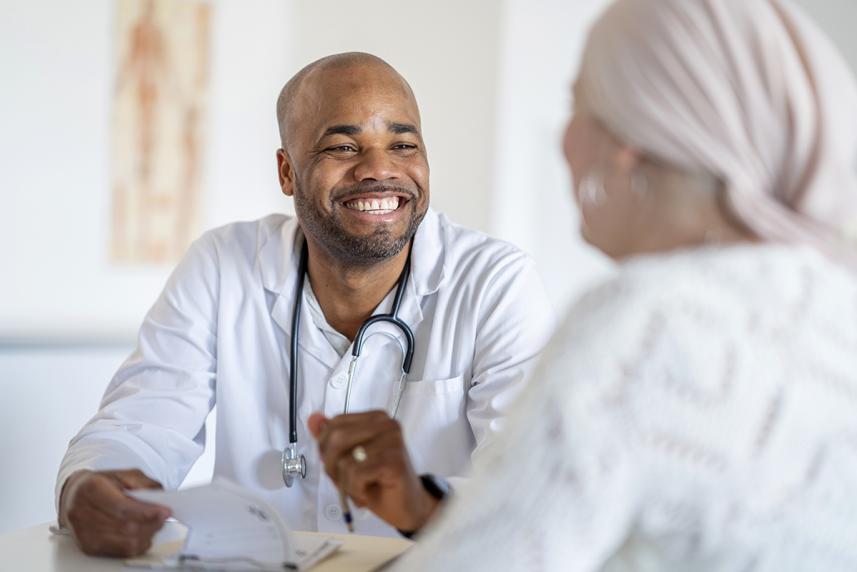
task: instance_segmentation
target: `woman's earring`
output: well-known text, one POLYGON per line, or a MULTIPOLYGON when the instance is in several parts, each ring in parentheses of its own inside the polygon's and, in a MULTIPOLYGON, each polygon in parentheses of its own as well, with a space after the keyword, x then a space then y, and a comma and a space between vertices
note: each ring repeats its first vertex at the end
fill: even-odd
POLYGON ((590 206, 599 206, 605 202, 606 198, 606 191, 604 187, 603 181, 601 176, 596 174, 587 174, 580 182, 579 190, 581 203, 590 206))

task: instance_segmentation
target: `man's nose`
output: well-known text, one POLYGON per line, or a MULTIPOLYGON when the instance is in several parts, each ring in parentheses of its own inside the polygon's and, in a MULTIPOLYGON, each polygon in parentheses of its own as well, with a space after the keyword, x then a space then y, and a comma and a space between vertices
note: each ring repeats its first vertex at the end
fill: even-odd
POLYGON ((400 178, 401 172, 394 159, 385 149, 377 148, 372 148, 364 151, 360 158, 359 162, 354 169, 354 176, 357 181, 372 180, 380 181, 400 178))

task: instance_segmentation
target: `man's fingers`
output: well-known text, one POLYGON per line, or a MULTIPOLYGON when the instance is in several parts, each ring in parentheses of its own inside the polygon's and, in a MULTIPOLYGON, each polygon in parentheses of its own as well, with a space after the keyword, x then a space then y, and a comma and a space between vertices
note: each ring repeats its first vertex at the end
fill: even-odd
POLYGON ((161 483, 150 478, 137 468, 130 470, 112 471, 112 475, 119 481, 123 488, 128 489, 163 489, 161 483))
POLYGON ((105 535, 118 534, 124 536, 150 538, 154 536, 160 529, 163 525, 164 520, 156 519, 144 522, 132 521, 119 521, 106 512, 99 509, 91 509, 87 516, 85 530, 91 534, 105 535))
POLYGON ((77 538, 82 551, 88 555, 118 557, 126 558, 142 555, 152 546, 152 536, 147 537, 139 536, 125 536, 114 533, 86 534, 77 538))
POLYGON ((307 422, 307 425, 310 432, 315 439, 318 439, 321 433, 323 428, 329 420, 321 413, 316 412, 311 414, 307 422))
POLYGON ((379 454, 374 462, 367 461, 361 464, 349 463, 344 472, 347 476, 344 490, 355 502, 360 507, 372 506, 376 500, 381 490, 395 485, 398 475, 403 478, 394 466, 383 454, 379 454))
POLYGON ((89 504, 84 504, 81 508, 76 510, 72 522, 75 537, 82 550, 87 554, 97 555, 127 557, 142 554, 150 547, 152 539, 163 524, 163 520, 157 520, 146 522, 123 521, 116 518, 103 507, 89 504))
POLYGON ((159 484, 136 470, 122 471, 83 472, 66 486, 64 491, 65 521, 72 530, 79 545, 85 554, 126 557, 142 554, 150 547, 152 539, 170 515, 169 508, 131 498, 124 493, 129 489, 160 488, 159 484))
POLYGON ((324 427, 319 442, 319 447, 321 455, 329 472, 333 469, 338 458, 344 455, 350 455, 352 450, 358 445, 370 444, 375 440, 390 435, 401 436, 401 431, 399 423, 385 415, 369 423, 357 423, 331 428, 331 423, 324 427))
POLYGON ((370 425, 386 419, 390 419, 389 415, 385 412, 381 410, 366 411, 368 412, 342 414, 326 420, 323 429, 331 430, 344 429, 355 426, 362 425, 370 425))
POLYGON ((404 449, 404 442, 398 422, 386 416, 384 418, 369 425, 363 424, 329 431, 325 429, 327 433, 324 441, 319 444, 320 453, 327 473, 336 481, 336 467, 339 459, 345 457, 353 460, 353 451, 358 446, 362 446, 367 452, 379 448, 399 448, 404 449))
POLYGON ((399 441, 395 436, 389 435, 379 438, 370 443, 362 445, 367 453, 366 461, 360 462, 356 461, 351 455, 344 455, 336 461, 336 473, 339 477, 338 484, 345 493, 363 506, 369 502, 371 489, 376 485, 380 486, 393 483, 398 475, 404 478, 406 474, 405 450, 397 448, 399 441))
POLYGON ((171 513, 169 508, 158 505, 137 500, 127 496, 119 486, 113 480, 97 475, 93 475, 89 482, 82 483, 78 492, 79 500, 98 508, 109 516, 121 521, 128 520, 142 522, 156 520, 164 520, 169 517, 171 513))
POLYGON ((316 438, 319 444, 319 447, 323 449, 331 436, 343 433, 347 434, 361 428, 372 428, 392 419, 383 411, 370 411, 361 413, 354 413, 339 415, 331 419, 326 419, 319 428, 318 434, 316 438))

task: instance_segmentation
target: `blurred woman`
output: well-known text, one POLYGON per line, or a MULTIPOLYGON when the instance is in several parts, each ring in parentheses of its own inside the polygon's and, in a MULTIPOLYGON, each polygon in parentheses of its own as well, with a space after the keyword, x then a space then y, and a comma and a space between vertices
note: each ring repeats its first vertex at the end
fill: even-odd
POLYGON ((505 435, 477 461, 474 480, 400 564, 401 570, 857 570, 857 186, 857 88, 849 70, 824 36, 794 6, 775 0, 620 0, 611 5, 591 31, 574 91, 574 112, 563 143, 573 177, 586 240, 620 262, 619 275, 578 302, 546 353, 532 390, 519 405, 505 435))

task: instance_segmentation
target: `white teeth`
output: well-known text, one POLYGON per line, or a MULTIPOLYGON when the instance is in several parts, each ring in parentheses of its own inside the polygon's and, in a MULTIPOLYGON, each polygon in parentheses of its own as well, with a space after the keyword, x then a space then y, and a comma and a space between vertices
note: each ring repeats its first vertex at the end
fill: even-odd
POLYGON ((386 214, 395 210, 399 207, 400 201, 398 197, 391 197, 380 199, 358 199, 347 202, 345 206, 350 209, 373 214, 386 214))

